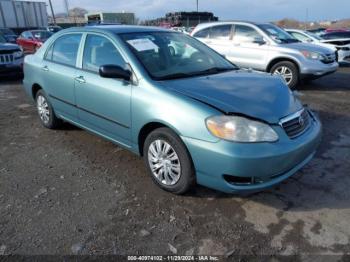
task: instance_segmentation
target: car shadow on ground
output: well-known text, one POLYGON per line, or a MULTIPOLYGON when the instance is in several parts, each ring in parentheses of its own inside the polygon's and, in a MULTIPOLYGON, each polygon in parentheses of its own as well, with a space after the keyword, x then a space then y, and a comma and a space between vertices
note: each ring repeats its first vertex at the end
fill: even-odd
POLYGON ((21 84, 23 79, 23 75, 19 74, 21 75, 1 75, 0 78, 0 85, 10 85, 21 84))
POLYGON ((310 81, 302 81, 300 85, 295 89, 298 91, 323 91, 327 92, 342 91, 350 91, 350 72, 349 68, 347 68, 341 67, 336 73, 326 76, 322 77, 316 80, 310 81))

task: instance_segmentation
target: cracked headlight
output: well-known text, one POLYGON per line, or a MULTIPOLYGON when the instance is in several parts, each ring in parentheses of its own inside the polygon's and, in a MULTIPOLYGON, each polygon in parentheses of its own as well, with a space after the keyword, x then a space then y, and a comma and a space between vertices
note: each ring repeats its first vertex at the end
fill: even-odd
POLYGON ((209 131, 215 136, 222 139, 238 142, 273 142, 278 140, 278 135, 269 125, 262 122, 249 119, 244 117, 238 116, 215 116, 207 119, 206 121, 206 125, 209 131))

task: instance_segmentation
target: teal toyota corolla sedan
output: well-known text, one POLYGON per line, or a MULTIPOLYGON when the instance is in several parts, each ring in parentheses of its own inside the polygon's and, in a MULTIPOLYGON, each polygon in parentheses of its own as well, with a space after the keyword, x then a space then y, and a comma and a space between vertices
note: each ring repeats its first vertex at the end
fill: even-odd
POLYGON ((77 28, 60 31, 53 36, 33 55, 25 56, 24 73, 24 89, 35 102, 42 126, 52 129, 57 128, 64 120, 107 139, 143 157, 148 171, 155 183, 163 189, 178 194, 184 193, 196 183, 211 188, 229 193, 254 192, 270 187, 286 179, 305 165, 314 155, 321 136, 321 125, 316 115, 301 104, 280 77, 251 71, 241 70, 204 44, 184 34, 158 28, 120 25, 77 28))

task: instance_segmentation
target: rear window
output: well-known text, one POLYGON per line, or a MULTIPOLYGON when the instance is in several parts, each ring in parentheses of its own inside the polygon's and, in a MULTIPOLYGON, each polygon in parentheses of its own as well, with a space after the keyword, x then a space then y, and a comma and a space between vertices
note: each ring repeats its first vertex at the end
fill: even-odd
POLYGON ((197 38, 208 38, 209 36, 210 28, 206 28, 204 29, 199 31, 194 34, 193 36, 197 38))

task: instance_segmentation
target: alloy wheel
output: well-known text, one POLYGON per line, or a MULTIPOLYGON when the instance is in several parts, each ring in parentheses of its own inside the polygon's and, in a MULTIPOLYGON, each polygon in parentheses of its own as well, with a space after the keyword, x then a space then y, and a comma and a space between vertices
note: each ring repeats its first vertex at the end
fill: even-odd
POLYGON ((281 67, 277 67, 274 72, 274 75, 281 75, 284 79, 288 86, 292 81, 293 79, 293 73, 291 69, 285 66, 279 66, 281 67))

